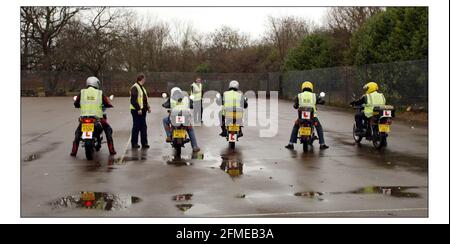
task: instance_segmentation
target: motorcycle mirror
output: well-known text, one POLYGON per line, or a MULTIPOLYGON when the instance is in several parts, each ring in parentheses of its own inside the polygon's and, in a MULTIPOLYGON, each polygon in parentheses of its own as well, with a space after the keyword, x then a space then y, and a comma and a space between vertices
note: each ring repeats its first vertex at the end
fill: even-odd
POLYGON ((77 98, 77 96, 74 96, 73 99, 75 102, 77 98))
POLYGON ((114 98, 114 95, 110 95, 109 98, 111 100, 115 99, 114 98))
POLYGON ((167 98, 167 93, 162 93, 162 97, 165 98, 167 98))
POLYGON ((325 95, 325 92, 320 92, 319 96, 322 98, 325 97, 326 93, 325 95))

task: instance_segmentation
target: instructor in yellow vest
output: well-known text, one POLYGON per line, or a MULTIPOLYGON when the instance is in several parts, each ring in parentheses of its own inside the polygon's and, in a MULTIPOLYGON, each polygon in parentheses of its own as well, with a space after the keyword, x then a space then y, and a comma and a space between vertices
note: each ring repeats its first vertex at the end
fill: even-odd
POLYGON ((202 117, 203 111, 202 99, 203 91, 203 86, 201 77, 197 77, 195 82, 191 85, 191 94, 193 102, 193 114, 194 122, 195 124, 202 123, 203 123, 202 117))
POLYGON ((133 120, 133 124, 131 136, 131 142, 132 148, 139 148, 138 139, 139 133, 140 133, 142 148, 149 148, 147 136, 146 114, 151 112, 150 107, 148 101, 148 97, 147 92, 144 86, 145 82, 145 78, 144 74, 138 74, 136 81, 130 89, 130 108, 133 120))
POLYGON ((382 105, 386 105, 386 100, 383 94, 378 92, 379 87, 377 83, 373 82, 369 82, 363 87, 365 94, 361 98, 350 103, 353 106, 363 106, 363 109, 355 115, 355 120, 357 128, 356 134, 365 134, 364 128, 364 121, 368 121, 373 115, 373 110, 375 106, 382 105))

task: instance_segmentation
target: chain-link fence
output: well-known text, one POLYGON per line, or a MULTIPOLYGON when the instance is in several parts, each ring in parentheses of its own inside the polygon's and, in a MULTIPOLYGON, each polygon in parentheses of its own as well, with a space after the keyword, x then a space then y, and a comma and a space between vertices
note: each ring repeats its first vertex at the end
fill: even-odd
MULTIPOLYGON (((53 72, 21 71, 21 84, 22 96, 38 96, 40 91, 43 96, 63 96, 74 93, 85 87, 85 81, 87 77, 92 75, 81 72, 53 72)), ((242 91, 279 91, 279 73, 209 73, 200 75, 204 81, 204 91, 211 90, 222 92, 228 88, 229 81, 234 80, 238 80, 242 91)), ((172 87, 177 86, 184 90, 189 90, 192 83, 199 75, 195 73, 181 72, 149 72, 144 74, 146 75, 146 87, 151 96, 159 96, 161 93, 169 91, 172 87)), ((129 89, 136 79, 136 74, 124 72, 114 72, 97 76, 102 82, 102 88, 106 93, 110 93, 119 96, 125 96, 129 95, 129 89)))
POLYGON ((282 98, 294 98, 299 91, 301 82, 308 80, 314 83, 316 92, 324 91, 327 95, 326 100, 329 104, 336 105, 347 105, 354 97, 358 98, 364 93, 362 88, 368 81, 373 81, 379 84, 381 92, 385 94, 388 103, 395 105, 400 108, 410 106, 426 110, 428 103, 428 64, 427 60, 418 60, 414 61, 410 61, 390 63, 374 64, 360 66, 338 67, 301 71, 290 71, 283 74, 281 85, 282 98))
MULTIPOLYGON (((210 73, 200 75, 204 80, 204 91, 211 90, 222 92, 227 89, 230 80, 239 80, 242 91, 280 91, 279 97, 287 99, 293 99, 299 91, 301 82, 308 80, 314 83, 316 92, 323 91, 327 94, 326 101, 333 105, 347 105, 354 96, 358 97, 363 93, 362 86, 369 81, 374 81, 378 83, 382 92, 386 95, 389 103, 398 106, 412 106, 426 109, 428 104, 428 60, 422 60, 411 61, 367 65, 361 66, 338 67, 300 71, 290 71, 282 73, 210 73)), ((21 71, 21 84, 22 96, 62 96, 76 93, 85 86, 85 79, 92 74, 77 72, 51 72, 21 71)), ((158 96, 163 92, 169 91, 172 87, 177 86, 186 91, 199 74, 186 72, 146 72, 147 90, 152 96, 158 96)), ((125 72, 114 72, 100 75, 99 78, 102 82, 104 91, 108 94, 113 94, 117 96, 128 96, 130 86, 135 82, 136 74, 125 72)))

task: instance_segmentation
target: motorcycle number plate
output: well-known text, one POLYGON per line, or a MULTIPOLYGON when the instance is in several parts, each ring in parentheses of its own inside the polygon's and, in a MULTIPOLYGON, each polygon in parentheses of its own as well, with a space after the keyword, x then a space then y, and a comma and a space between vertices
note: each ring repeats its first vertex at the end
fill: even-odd
POLYGON ((84 123, 86 124, 82 124, 81 131, 84 132, 93 132, 94 130, 94 124, 92 123, 84 123))
POLYGON ((304 119, 311 119, 311 112, 307 111, 302 111, 301 114, 301 118, 304 119))
POLYGON ((379 132, 381 132, 385 133, 390 132, 390 125, 384 124, 379 124, 379 132))
POLYGON ((231 142, 236 142, 237 140, 237 134, 233 133, 230 133, 228 137, 228 141, 231 142))
POLYGON ((176 139, 184 139, 186 135, 186 131, 184 130, 174 130, 173 133, 173 138, 176 139))
POLYGON ((310 136, 311 134, 311 128, 309 127, 301 127, 299 131, 299 135, 302 136, 310 136))
POLYGON ((391 110, 384 110, 383 113, 383 117, 392 117, 392 113, 391 110))
POLYGON ((185 122, 185 116, 176 116, 175 120, 176 118, 176 123, 180 124, 184 124, 185 122))
POLYGON ((81 199, 84 201, 94 201, 95 199, 95 194, 92 192, 83 192, 81 195, 81 199))
POLYGON ((228 126, 228 131, 233 132, 239 132, 240 128, 240 126, 238 125, 232 125, 228 126))

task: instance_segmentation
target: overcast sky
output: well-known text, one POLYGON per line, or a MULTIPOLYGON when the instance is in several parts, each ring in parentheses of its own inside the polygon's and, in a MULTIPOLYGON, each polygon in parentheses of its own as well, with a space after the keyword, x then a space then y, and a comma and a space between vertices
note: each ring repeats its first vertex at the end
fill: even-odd
POLYGON ((178 21, 191 23, 195 30, 202 32, 210 32, 223 25, 226 25, 247 33, 253 38, 259 38, 265 31, 267 24, 267 17, 270 15, 275 17, 282 16, 296 16, 304 18, 311 21, 319 26, 323 24, 323 19, 328 8, 322 7, 249 7, 245 8, 231 7, 189 7, 185 8, 177 7, 166 8, 160 7, 138 7, 140 8, 131 8, 136 11, 140 17, 146 18, 150 17, 170 23, 178 21))

